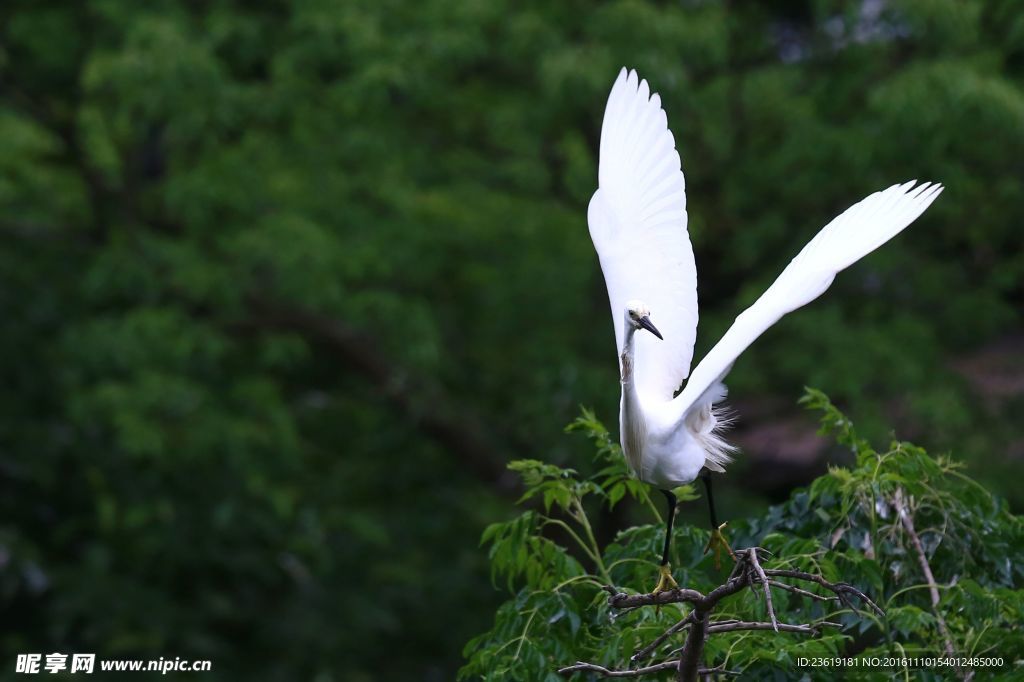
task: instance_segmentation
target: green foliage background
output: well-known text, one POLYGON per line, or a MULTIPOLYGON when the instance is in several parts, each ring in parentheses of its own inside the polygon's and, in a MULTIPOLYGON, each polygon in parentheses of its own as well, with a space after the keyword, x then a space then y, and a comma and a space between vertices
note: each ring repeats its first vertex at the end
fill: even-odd
MULTIPOLYGON (((585 223, 604 99, 620 65, 634 66, 661 92, 685 167, 702 305, 698 357, 827 219, 869 192, 912 177, 943 181, 949 188, 919 224, 838 279, 829 295, 767 333, 729 376, 745 428, 799 418, 792 403, 804 383, 822 387, 876 440, 894 428, 938 453, 953 449, 977 477, 1020 508, 1022 296, 1024 196, 1024 17, 1014 0, 851 2, 510 2, 501 0, 206 2, 98 0, 61 3, 8 0, 0 5, 0 439, 0 670, 22 651, 95 651, 104 656, 210 658, 222 679, 449 679, 460 665, 461 644, 487 627, 500 600, 476 541, 485 525, 508 516, 518 487, 504 465, 523 456, 587 470, 587 450, 559 433, 584 402, 610 423, 618 398, 606 298, 585 223)), ((756 438, 722 490, 725 516, 763 512, 770 491, 757 485, 777 469, 756 456, 756 438)), ((601 542, 643 515, 643 509, 626 502, 594 520, 601 542)))

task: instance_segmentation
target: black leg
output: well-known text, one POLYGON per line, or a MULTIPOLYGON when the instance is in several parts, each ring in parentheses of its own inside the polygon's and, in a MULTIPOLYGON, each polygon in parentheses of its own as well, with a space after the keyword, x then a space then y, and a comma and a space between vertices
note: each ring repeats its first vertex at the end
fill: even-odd
POLYGON ((714 563, 716 570, 720 568, 720 551, 724 548, 735 561, 736 557, 732 550, 727 543, 721 530, 724 525, 719 523, 715 509, 713 496, 711 476, 709 472, 704 471, 700 476, 704 483, 707 495, 709 508, 709 515, 711 526, 711 536, 708 545, 705 549, 705 554, 714 549, 714 563))
POLYGON ((666 497, 668 508, 667 523, 663 554, 661 565, 666 567, 669 563, 669 554, 673 525, 677 504, 677 499, 673 492, 669 490, 661 490, 666 497))
POLYGON ((719 528, 719 524, 716 513, 713 498, 711 476, 709 472, 705 471, 700 477, 705 485, 708 502, 711 527, 713 531, 719 528))

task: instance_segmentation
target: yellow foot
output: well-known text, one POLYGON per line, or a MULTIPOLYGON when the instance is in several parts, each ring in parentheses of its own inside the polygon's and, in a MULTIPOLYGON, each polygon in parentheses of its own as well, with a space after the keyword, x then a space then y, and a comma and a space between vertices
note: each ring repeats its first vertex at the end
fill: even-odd
POLYGON ((669 591, 678 587, 677 583, 672 576, 671 571, 670 564, 665 564, 659 566, 659 581, 651 593, 656 594, 662 592, 669 591))
POLYGON ((721 569, 721 552, 723 548, 727 551, 730 557, 735 561, 736 557, 726 540, 722 530, 726 527, 727 523, 722 523, 718 528, 712 530, 710 539, 704 551, 705 556, 710 551, 714 550, 714 565, 716 570, 721 569))

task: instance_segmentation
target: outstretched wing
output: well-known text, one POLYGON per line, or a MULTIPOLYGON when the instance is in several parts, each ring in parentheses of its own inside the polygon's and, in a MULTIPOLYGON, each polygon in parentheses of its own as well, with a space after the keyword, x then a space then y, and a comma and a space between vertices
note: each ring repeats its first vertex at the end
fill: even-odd
POLYGON ((925 183, 916 187, 912 181, 871 195, 848 209, 819 232, 791 262, 766 292, 749 308, 740 314, 727 332, 695 369, 685 388, 672 404, 672 413, 679 419, 695 405, 703 405, 708 401, 701 398, 720 383, 738 356, 757 338, 784 315, 814 300, 830 286, 836 274, 891 239, 917 218, 943 190, 942 185, 925 183))
POLYGON ((687 230, 685 183, 678 153, 657 93, 651 95, 646 80, 639 81, 636 72, 622 69, 611 91, 605 111, 600 143, 599 186, 589 205, 588 220, 591 237, 598 253, 610 300, 618 351, 621 356, 624 334, 624 312, 627 301, 637 298, 649 307, 652 320, 664 337, 663 341, 647 333, 637 334, 634 374, 637 390, 645 399, 669 401, 689 372, 697 324, 696 269, 687 230))

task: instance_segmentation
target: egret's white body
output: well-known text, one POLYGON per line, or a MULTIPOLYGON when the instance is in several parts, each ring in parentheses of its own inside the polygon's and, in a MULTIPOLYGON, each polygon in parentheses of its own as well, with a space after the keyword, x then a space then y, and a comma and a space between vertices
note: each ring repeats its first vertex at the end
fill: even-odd
POLYGON ((744 311, 693 372, 682 391, 675 395, 690 370, 697 325, 696 267, 687 231, 685 184, 678 153, 659 98, 635 72, 623 69, 610 92, 601 132, 599 186, 588 208, 588 223, 607 286, 614 321, 622 385, 620 432, 622 448, 631 468, 640 480, 666 490, 695 480, 703 467, 723 472, 732 449, 718 434, 724 424, 715 407, 727 395, 723 380, 738 356, 762 333, 786 314, 821 296, 839 272, 895 236, 921 214, 942 191, 941 185, 905 183, 871 195, 836 217, 811 240, 753 306, 744 311))

